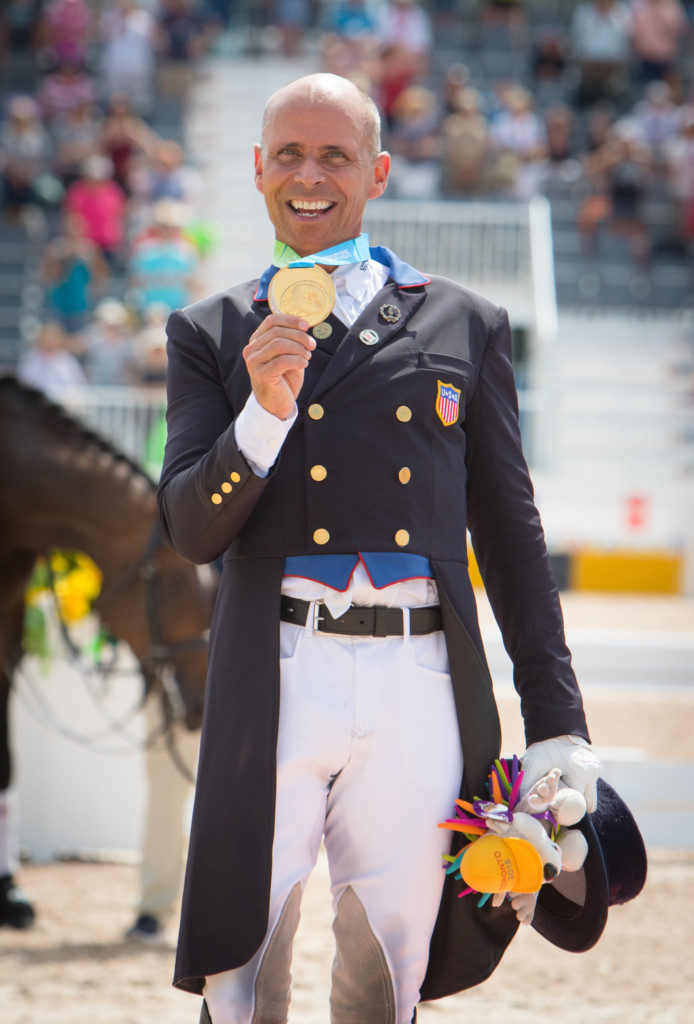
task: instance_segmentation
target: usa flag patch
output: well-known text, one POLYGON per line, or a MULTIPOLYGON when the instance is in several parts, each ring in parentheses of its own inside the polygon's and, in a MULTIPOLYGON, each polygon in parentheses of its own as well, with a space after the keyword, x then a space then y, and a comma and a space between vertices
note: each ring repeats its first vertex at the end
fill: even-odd
POLYGON ((437 385, 436 412, 444 426, 447 427, 455 424, 458 420, 461 390, 448 383, 437 380, 437 385))

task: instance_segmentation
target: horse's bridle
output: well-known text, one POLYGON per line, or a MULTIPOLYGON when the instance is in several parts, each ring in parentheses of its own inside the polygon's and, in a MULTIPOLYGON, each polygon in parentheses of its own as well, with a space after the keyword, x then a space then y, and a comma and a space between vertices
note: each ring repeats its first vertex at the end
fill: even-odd
POLYGON ((155 521, 143 553, 128 567, 99 604, 100 612, 139 579, 143 580, 145 587, 145 610, 150 643, 145 653, 139 660, 143 668, 157 674, 165 667, 173 668, 173 662, 176 657, 195 652, 207 647, 207 636, 203 635, 185 640, 173 642, 164 639, 156 590, 156 584, 159 571, 156 561, 156 556, 159 550, 164 544, 163 534, 159 522, 155 521))
POLYGON ((138 658, 145 684, 142 700, 143 706, 157 682, 161 688, 161 702, 163 718, 161 730, 169 755, 180 774, 189 782, 195 784, 195 779, 179 752, 174 735, 173 724, 183 718, 185 713, 185 704, 176 670, 175 659, 180 656, 196 652, 208 646, 207 634, 176 642, 166 641, 163 636, 159 603, 157 599, 156 584, 159 571, 156 560, 157 553, 165 542, 159 521, 155 520, 144 551, 123 573, 100 604, 99 612, 139 579, 143 580, 145 588, 145 608, 150 644, 143 656, 138 658))

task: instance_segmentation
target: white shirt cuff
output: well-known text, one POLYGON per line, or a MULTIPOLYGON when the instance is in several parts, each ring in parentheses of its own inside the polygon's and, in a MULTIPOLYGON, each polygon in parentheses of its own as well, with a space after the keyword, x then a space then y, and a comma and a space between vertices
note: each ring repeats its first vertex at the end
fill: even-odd
POLYGON ((256 476, 263 478, 267 476, 269 470, 276 460, 286 437, 297 416, 297 407, 286 420, 281 420, 263 408, 258 402, 252 391, 244 408, 235 420, 234 433, 236 443, 256 476))

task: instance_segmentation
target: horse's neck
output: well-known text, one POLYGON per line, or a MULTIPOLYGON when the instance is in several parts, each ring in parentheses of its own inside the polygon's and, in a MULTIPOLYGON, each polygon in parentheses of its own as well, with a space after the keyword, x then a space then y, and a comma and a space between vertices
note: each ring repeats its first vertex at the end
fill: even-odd
POLYGON ((152 497, 152 501, 127 510, 122 507, 110 511, 104 510, 104 515, 91 517, 82 513, 77 520, 70 521, 57 519, 42 531, 43 552, 53 547, 84 552, 99 566, 104 577, 104 590, 108 589, 119 580, 132 564, 138 561, 144 554, 155 522, 156 508, 152 497))
POLYGON ((84 551, 100 566, 107 582, 109 577, 120 572, 144 551, 156 515, 154 492, 146 479, 108 452, 80 439, 51 437, 48 429, 43 436, 29 433, 25 441, 32 446, 30 460, 19 452, 23 438, 16 436, 17 457, 10 487, 14 490, 8 497, 16 504, 17 514, 12 517, 16 544, 40 554, 53 547, 84 551))

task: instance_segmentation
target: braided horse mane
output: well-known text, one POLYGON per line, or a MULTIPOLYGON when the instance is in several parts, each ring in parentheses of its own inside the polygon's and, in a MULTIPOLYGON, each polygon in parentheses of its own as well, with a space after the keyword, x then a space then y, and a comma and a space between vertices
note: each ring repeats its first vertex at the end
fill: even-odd
POLYGON ((0 400, 5 391, 15 395, 39 411, 49 421, 70 438, 74 438, 77 444, 85 448, 92 446, 112 459, 114 463, 122 465, 129 469, 133 477, 146 482, 152 491, 156 491, 156 485, 140 464, 128 456, 95 430, 85 425, 68 412, 64 407, 49 398, 41 391, 19 380, 11 374, 0 374, 0 400))

